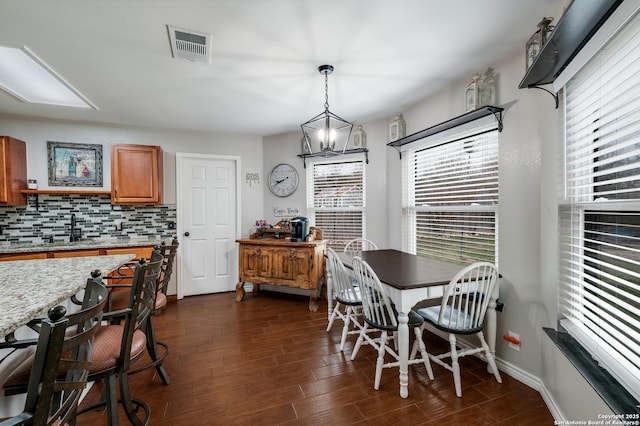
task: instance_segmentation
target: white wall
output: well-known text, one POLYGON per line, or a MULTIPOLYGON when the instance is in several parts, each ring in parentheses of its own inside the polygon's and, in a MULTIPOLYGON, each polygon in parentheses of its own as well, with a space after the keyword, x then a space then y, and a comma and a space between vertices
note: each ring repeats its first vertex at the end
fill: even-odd
MULTIPOLYGON (((493 66, 498 74, 498 105, 503 107, 504 128, 499 139, 500 165, 499 251, 498 258, 500 272, 503 277, 500 282, 500 300, 505 303, 504 311, 498 314, 498 331, 497 356, 533 386, 538 382, 538 388, 548 402, 553 413, 565 419, 598 419, 598 414, 612 412, 542 331, 542 327, 556 327, 557 311, 557 199, 562 123, 560 110, 555 108, 553 97, 541 90, 516 88, 524 73, 524 58, 517 54, 493 66), (520 352, 508 348, 508 344, 500 338, 511 330, 519 335, 522 343, 520 352)), ((410 132, 414 132, 463 113, 462 93, 466 82, 462 82, 427 99, 404 113, 410 132)), ((389 200, 389 229, 400 221, 402 213, 397 195, 400 191, 399 166, 390 165, 389 200)), ((397 156, 390 156, 388 161, 397 161, 397 156)))
POLYGON ((262 137, 258 136, 237 134, 183 131, 124 126, 115 126, 48 120, 39 120, 4 116, 0 116, 0 134, 14 137, 27 142, 27 168, 28 178, 37 179, 40 190, 48 187, 47 161, 47 141, 98 144, 103 144, 103 175, 104 189, 110 189, 110 153, 111 145, 124 143, 129 144, 158 145, 162 147, 164 159, 164 204, 176 204, 176 152, 241 156, 241 207, 242 235, 248 234, 255 220, 256 212, 262 215, 263 203, 263 192, 261 187, 254 185, 250 186, 245 180, 245 174, 249 172, 263 174, 262 149, 263 151, 262 137))
MULTIPOLYGON (((303 160, 297 156, 301 151, 301 131, 264 137, 264 176, 260 178, 264 193, 264 206, 265 218, 270 223, 275 223, 280 219, 273 216, 273 207, 299 207, 302 216, 307 216, 306 199, 306 170, 303 165, 303 160), (296 167, 300 177, 300 183, 297 191, 292 195, 285 198, 277 197, 270 192, 267 185, 268 176, 273 167, 283 161, 296 167)), ((366 228, 366 236, 382 247, 387 246, 387 207, 388 203, 387 196, 386 151, 390 148, 386 148, 386 123, 382 121, 364 123, 364 128, 367 133, 367 146, 369 150, 369 163, 366 167, 366 201, 367 205, 366 228)), ((364 159, 364 154, 351 154, 353 159, 364 159)), ((307 165, 312 160, 321 161, 322 157, 307 159, 307 165)))
MULTIPOLYGON (((505 304, 503 312, 498 314, 497 356, 503 366, 515 377, 540 391, 553 414, 561 419, 574 420, 598 420, 598 414, 612 414, 610 410, 543 332, 542 327, 556 328, 557 306, 557 196, 559 173, 558 156, 561 146, 561 114, 550 95, 540 90, 521 90, 517 87, 524 74, 524 57, 519 53, 492 66, 498 75, 498 106, 503 106, 504 129, 499 137, 500 167, 499 247, 498 260, 500 272, 503 277, 500 282, 500 300, 505 304), (509 330, 519 334, 522 343, 520 352, 512 350, 502 338, 509 330)), ((363 124, 368 136, 371 163, 367 166, 367 235, 384 247, 401 249, 402 200, 401 189, 401 162, 396 150, 386 146, 388 124, 393 116, 402 111, 390 111, 388 119, 363 124)), ((416 132, 464 113, 463 92, 467 82, 461 81, 403 111, 407 124, 407 135, 416 132)), ((264 173, 283 160, 294 163, 302 173, 302 161, 293 155, 300 152, 300 132, 265 138, 264 173)), ((305 193, 304 189, 296 192, 289 202, 303 206, 305 193)), ((268 193, 265 197, 265 213, 269 210, 275 198, 268 193)))

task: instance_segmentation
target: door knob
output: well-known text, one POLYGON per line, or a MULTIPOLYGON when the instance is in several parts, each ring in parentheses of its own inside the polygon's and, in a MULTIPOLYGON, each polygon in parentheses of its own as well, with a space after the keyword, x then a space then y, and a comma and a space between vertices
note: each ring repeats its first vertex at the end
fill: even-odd
POLYGON ((189 237, 190 235, 190 233, 189 232, 185 232, 184 235, 185 237, 189 237))

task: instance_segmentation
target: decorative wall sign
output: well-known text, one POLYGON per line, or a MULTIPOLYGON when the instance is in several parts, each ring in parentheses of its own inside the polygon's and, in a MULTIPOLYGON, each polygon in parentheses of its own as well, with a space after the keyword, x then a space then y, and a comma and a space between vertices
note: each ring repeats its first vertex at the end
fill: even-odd
POLYGON ((254 184, 260 184, 259 173, 246 173, 246 183, 248 183, 250 187, 254 184))
POLYGON ((70 143, 47 141, 48 157, 48 183, 52 186, 103 186, 103 168, 102 145, 70 143))
POLYGON ((295 217, 300 215, 300 211, 299 207, 284 207, 274 206, 273 209, 273 216, 278 217, 295 217))

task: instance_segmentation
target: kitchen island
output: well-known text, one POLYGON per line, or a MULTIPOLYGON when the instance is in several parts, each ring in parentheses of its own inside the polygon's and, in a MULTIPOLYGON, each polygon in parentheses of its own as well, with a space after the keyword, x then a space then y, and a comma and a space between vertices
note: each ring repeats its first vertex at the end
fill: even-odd
POLYGON ((3 337, 42 314, 49 308, 61 303, 85 287, 87 280, 91 275, 92 271, 98 269, 105 275, 114 270, 135 257, 133 253, 115 255, 14 261, 0 262, 0 291, 2 295, 0 299, 0 337, 3 337))

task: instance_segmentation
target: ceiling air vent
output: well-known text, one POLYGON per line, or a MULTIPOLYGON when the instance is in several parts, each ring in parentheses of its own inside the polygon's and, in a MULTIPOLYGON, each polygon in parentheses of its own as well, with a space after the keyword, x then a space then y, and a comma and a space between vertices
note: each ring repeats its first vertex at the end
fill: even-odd
POLYGON ((209 34, 174 27, 167 25, 169 33, 173 58, 183 58, 195 62, 199 62, 210 63, 211 35, 209 34))

